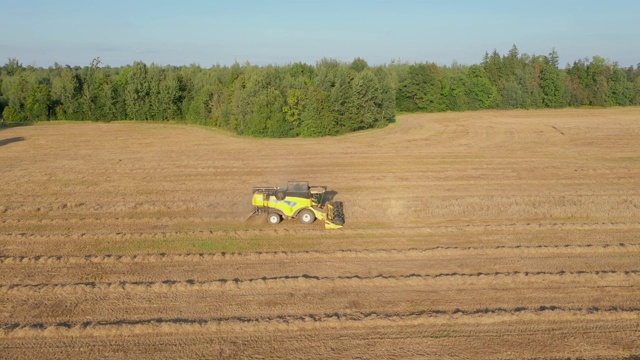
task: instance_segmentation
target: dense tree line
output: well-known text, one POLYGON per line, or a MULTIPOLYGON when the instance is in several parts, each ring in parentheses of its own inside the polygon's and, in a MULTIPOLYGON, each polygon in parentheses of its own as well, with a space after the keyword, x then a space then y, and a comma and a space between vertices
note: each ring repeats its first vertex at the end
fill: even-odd
POLYGON ((10 59, 0 70, 0 112, 5 122, 22 122, 56 120, 81 120, 102 121, 125 120, 160 121, 182 121, 225 128, 240 134, 271 137, 314 136, 331 135, 384 126, 394 120, 396 111, 417 112, 461 111, 482 109, 553 108, 572 106, 617 106, 640 105, 640 66, 624 68, 600 57, 578 60, 560 70, 556 51, 540 56, 520 54, 515 46, 505 55, 487 53, 480 64, 441 66, 431 63, 393 63, 382 66, 369 66, 365 60, 358 58, 349 64, 326 58, 313 65, 298 63, 281 66, 256 66, 249 64, 203 68, 199 66, 162 66, 140 62, 117 68, 102 66, 98 58, 85 67, 54 66, 47 68, 24 66, 15 59, 10 59))
POLYGON ((48 68, 23 67, 16 59, 9 59, 8 63, 2 67, 0 105, 3 117, 7 122, 20 122, 54 120, 89 120, 98 121, 131 120, 157 121, 174 120, 226 128, 241 134, 272 137, 311 136, 331 135, 384 126, 395 119, 395 101, 391 78, 385 67, 370 67, 363 59, 356 59, 351 64, 325 59, 314 66, 298 63, 282 66, 269 66, 261 67, 250 65, 215 66, 207 69, 194 65, 181 67, 150 65, 140 62, 120 68, 102 67, 98 58, 86 67, 53 66, 48 68))
POLYGON ((520 55, 515 45, 506 55, 500 55, 495 49, 492 54, 486 53, 481 64, 466 66, 457 66, 443 67, 428 63, 408 65, 399 73, 399 84, 397 90, 397 111, 422 112, 457 111, 484 109, 525 109, 594 106, 598 107, 640 105, 640 66, 624 68, 615 63, 596 56, 591 59, 577 60, 563 69, 559 69, 559 57, 555 50, 545 56, 520 55))

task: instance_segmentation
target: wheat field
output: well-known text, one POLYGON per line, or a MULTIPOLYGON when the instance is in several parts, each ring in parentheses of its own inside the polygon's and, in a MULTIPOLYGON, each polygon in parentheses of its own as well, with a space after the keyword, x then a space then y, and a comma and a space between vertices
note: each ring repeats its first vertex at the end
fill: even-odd
POLYGON ((388 128, 320 139, 260 139, 240 137, 209 128, 163 123, 51 123, 0 129, 0 357, 9 359, 38 358, 268 359, 273 358, 364 359, 484 358, 497 359, 635 359, 640 357, 640 108, 529 110, 402 115, 388 128), (252 186, 284 186, 288 180, 304 180, 336 191, 335 199, 345 202, 345 228, 327 231, 319 221, 309 226, 290 219, 272 227, 263 216, 248 219, 252 186))

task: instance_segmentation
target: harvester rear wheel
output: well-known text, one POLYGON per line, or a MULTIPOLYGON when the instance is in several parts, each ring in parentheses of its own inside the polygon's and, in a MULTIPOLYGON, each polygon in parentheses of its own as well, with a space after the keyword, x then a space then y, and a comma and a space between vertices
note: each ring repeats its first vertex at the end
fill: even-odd
POLYGON ((298 215, 298 217, 301 223, 306 224, 310 224, 314 222, 315 220, 315 215, 313 211, 308 209, 303 209, 298 215))
POLYGON ((274 225, 278 224, 282 220, 281 216, 277 213, 270 213, 267 218, 268 223, 274 225))

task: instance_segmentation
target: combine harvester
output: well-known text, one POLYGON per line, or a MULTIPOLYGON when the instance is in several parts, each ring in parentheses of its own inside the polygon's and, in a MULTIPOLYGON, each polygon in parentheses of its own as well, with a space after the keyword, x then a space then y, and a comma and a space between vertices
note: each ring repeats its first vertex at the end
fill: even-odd
POLYGON ((268 213, 267 222, 274 225, 280 223, 282 219, 298 219, 304 224, 312 224, 316 219, 324 220, 326 229, 334 229, 341 228, 345 221, 343 207, 343 203, 338 201, 331 201, 335 192, 328 192, 326 186, 316 186, 310 187, 308 182, 289 181, 286 188, 276 187, 253 187, 252 205, 256 207, 250 217, 259 214, 268 213))

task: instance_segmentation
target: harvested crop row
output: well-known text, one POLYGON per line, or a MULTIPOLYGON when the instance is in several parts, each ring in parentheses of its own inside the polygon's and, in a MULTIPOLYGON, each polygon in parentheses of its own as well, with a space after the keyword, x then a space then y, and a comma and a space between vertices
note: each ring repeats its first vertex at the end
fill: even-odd
POLYGON ((572 274, 504 274, 384 277, 363 278, 359 277, 326 279, 310 277, 301 277, 270 279, 256 279, 251 281, 183 282, 167 281, 148 283, 126 282, 116 283, 43 285, 39 286, 12 286, 0 288, 0 304, 4 314, 0 322, 14 321, 31 323, 80 322, 89 319, 96 321, 137 320, 150 317, 160 308, 165 318, 197 318, 203 315, 228 318, 241 317, 255 318, 330 313, 345 311, 387 313, 396 311, 413 313, 433 309, 452 312, 456 309, 505 308, 537 308, 541 306, 554 306, 562 308, 640 308, 640 273, 597 272, 572 274))
POLYGON ((635 310, 607 309, 566 309, 546 307, 537 309, 485 309, 469 311, 380 314, 373 313, 333 314, 289 318, 257 319, 149 319, 133 322, 34 324, 13 324, 0 333, 0 347, 7 358, 34 357, 42 358, 97 357, 117 357, 156 358, 161 353, 163 357, 181 359, 195 356, 221 358, 273 356, 278 357, 321 357, 327 359, 337 359, 357 357, 375 358, 382 354, 398 358, 449 357, 452 349, 477 358, 497 357, 536 358, 551 358, 560 353, 583 357, 624 357, 640 345, 638 338, 640 331, 635 310), (517 346, 526 341, 527 347, 517 346))
POLYGON ((518 307, 509 309, 501 308, 479 308, 472 310, 466 310, 457 308, 453 310, 425 310, 409 312, 394 312, 386 313, 373 311, 361 312, 312 314, 298 315, 281 315, 257 317, 245 316, 240 317, 198 318, 150 318, 134 320, 121 319, 108 321, 89 321, 79 322, 67 321, 47 324, 43 322, 31 323, 13 323, 0 325, 5 334, 18 333, 22 330, 38 330, 43 331, 51 329, 63 330, 68 329, 95 329, 104 327, 133 326, 160 324, 186 325, 193 324, 201 325, 218 324, 281 324, 294 325, 300 322, 305 323, 332 322, 336 320, 348 322, 379 320, 403 320, 410 321, 426 317, 435 319, 445 317, 454 317, 458 318, 470 316, 485 315, 504 315, 525 314, 538 315, 542 313, 551 312, 559 317, 569 314, 581 314, 585 315, 618 313, 623 314, 628 318, 640 313, 640 308, 622 308, 615 306, 604 308, 594 306, 587 308, 573 307, 543 306, 533 307, 518 307))
POLYGON ((313 252, 291 252, 192 254, 173 255, 165 254, 141 255, 35 256, 6 256, 0 258, 0 285, 135 281, 162 281, 168 279, 176 281, 214 281, 220 279, 241 279, 270 278, 290 276, 345 277, 357 275, 365 277, 379 276, 399 276, 411 274, 433 275, 451 273, 539 272, 616 271, 637 271, 640 246, 636 244, 608 244, 602 245, 522 246, 478 247, 438 247, 425 250, 356 250, 313 252))
POLYGON ((0 264, 26 263, 31 264, 74 263, 74 264, 112 262, 147 262, 183 260, 188 259, 194 261, 222 261, 230 259, 260 260, 269 259, 306 259, 320 257, 360 257, 369 258, 373 257, 414 256, 422 254, 437 253, 450 254, 456 252, 463 252, 470 256, 498 252, 503 253, 508 252, 527 253, 535 252, 539 253, 576 252, 580 251, 591 252, 595 249, 608 249, 616 253, 624 249, 628 251, 640 251, 640 243, 617 243, 613 244, 575 244, 553 245, 511 245, 489 246, 438 246, 424 249, 394 250, 351 250, 329 251, 290 251, 238 253, 188 254, 151 254, 129 255, 96 255, 74 256, 50 255, 18 256, 0 256, 0 264))
POLYGON ((179 281, 170 279, 159 281, 121 281, 114 283, 87 282, 81 283, 57 283, 23 284, 0 285, 0 292, 20 292, 25 290, 40 294, 46 291, 54 291, 70 289, 129 289, 139 287, 153 289, 158 285, 177 286, 186 285, 207 286, 213 284, 225 285, 231 283, 238 285, 244 284, 259 283, 287 280, 294 281, 305 279, 314 281, 355 280, 368 280, 381 279, 394 280, 420 278, 446 278, 451 277, 472 278, 477 277, 481 278, 492 277, 519 277, 558 276, 578 276, 583 277, 587 276, 632 275, 640 275, 640 270, 616 271, 605 270, 601 271, 584 271, 568 272, 564 271, 552 272, 518 272, 466 273, 419 274, 363 276, 357 275, 333 277, 321 277, 304 274, 299 276, 264 277, 251 279, 221 279, 209 281, 199 281, 191 280, 179 281))

